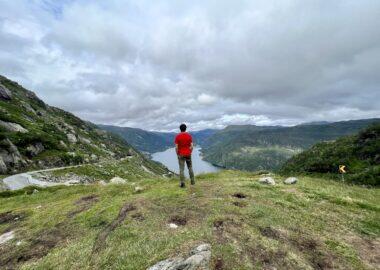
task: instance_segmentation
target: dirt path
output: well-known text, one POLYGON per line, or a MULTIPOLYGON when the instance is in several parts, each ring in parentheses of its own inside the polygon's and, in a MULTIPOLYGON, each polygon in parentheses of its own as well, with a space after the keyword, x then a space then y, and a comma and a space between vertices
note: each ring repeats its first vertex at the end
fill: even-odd
POLYGON ((42 181, 33 177, 32 174, 36 173, 53 171, 65 169, 78 167, 86 165, 87 164, 83 164, 79 165, 62 167, 59 167, 33 171, 17 174, 4 178, 2 181, 6 189, 13 190, 21 189, 28 186, 33 185, 44 187, 49 186, 59 185, 66 184, 64 183, 54 183, 46 181, 42 181))

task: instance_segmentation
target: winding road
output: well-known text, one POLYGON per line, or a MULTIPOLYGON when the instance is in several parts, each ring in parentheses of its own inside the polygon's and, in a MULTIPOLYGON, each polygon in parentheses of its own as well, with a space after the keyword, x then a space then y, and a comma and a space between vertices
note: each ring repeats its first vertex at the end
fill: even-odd
POLYGON ((32 185, 43 187, 66 184, 64 183, 54 183, 46 181, 42 181, 37 179, 32 176, 32 174, 36 173, 52 171, 60 170, 68 168, 73 168, 83 166, 83 165, 84 164, 80 165, 61 167, 52 168, 41 170, 33 171, 17 174, 7 177, 2 180, 3 184, 7 190, 17 190, 32 185))

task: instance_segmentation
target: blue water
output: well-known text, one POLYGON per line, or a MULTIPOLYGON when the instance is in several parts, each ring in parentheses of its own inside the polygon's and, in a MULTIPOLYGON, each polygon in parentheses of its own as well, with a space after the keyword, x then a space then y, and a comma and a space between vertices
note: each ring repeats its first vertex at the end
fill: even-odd
MULTIPOLYGON (((151 158, 156 161, 160 162, 170 169, 170 170, 174 172, 179 173, 179 169, 178 160, 177 156, 175 152, 175 148, 170 148, 165 151, 161 152, 153 153, 151 158)), ((195 147, 192 154, 192 161, 194 174, 198 175, 196 174, 211 172, 215 172, 220 170, 219 168, 214 166, 208 162, 202 160, 200 151, 200 147, 195 147)), ((187 168, 185 164, 185 171, 187 178, 188 176, 187 168)))

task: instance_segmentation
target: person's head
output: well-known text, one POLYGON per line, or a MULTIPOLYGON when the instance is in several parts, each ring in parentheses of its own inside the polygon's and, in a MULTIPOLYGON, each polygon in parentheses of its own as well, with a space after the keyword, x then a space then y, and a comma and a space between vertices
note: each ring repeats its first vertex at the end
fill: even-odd
POLYGON ((179 127, 181 132, 185 132, 187 128, 187 127, 184 123, 179 126, 181 127, 179 127))

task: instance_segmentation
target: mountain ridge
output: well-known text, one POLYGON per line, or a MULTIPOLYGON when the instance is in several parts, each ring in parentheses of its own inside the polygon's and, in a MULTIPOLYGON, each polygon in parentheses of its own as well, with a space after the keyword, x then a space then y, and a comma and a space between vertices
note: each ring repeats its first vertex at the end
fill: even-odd
MULTIPOLYGON (((33 92, 24 88, 17 83, 1 75, 0 78, 0 174, 16 173, 30 169, 39 169, 84 163, 92 163, 107 159, 118 159, 128 156, 134 157, 147 164, 153 162, 147 159, 125 140, 118 136, 100 129, 93 123, 82 120, 73 114, 56 107, 50 106, 43 101, 33 92)), ((158 167, 155 163, 152 167, 158 167)))

